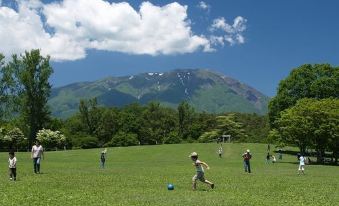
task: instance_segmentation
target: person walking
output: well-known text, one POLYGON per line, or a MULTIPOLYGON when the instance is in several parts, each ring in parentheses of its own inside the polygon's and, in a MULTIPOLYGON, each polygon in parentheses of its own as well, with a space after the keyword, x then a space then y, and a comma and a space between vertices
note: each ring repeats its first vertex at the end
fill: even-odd
POLYGON ((250 162, 251 157, 252 159, 252 154, 251 156, 250 151, 248 148, 245 153, 242 155, 243 159, 244 167, 245 172, 251 173, 250 162))
POLYGON ((34 171, 35 174, 39 174, 40 172, 40 168, 41 158, 44 158, 44 150, 42 146, 42 144, 41 146, 38 140, 36 140, 35 145, 33 145, 31 153, 31 158, 33 159, 34 171))
POLYGON ((12 180, 16 181, 16 168, 17 158, 15 157, 15 153, 13 152, 9 152, 9 157, 8 161, 9 165, 9 172, 10 180, 12 180))

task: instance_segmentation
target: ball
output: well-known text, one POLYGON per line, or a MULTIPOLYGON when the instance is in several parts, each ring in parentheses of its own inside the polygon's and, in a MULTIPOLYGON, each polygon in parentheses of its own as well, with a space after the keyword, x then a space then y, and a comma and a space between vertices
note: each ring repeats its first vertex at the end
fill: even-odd
POLYGON ((168 184, 167 186, 168 190, 174 190, 174 185, 172 184, 168 184))

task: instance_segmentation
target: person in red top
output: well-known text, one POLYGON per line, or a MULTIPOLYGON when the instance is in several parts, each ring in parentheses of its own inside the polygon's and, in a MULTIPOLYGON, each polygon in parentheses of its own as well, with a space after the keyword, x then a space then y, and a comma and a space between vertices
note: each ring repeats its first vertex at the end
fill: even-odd
POLYGON ((245 172, 251 173, 250 164, 250 160, 252 156, 250 153, 250 151, 248 148, 247 151, 242 155, 244 162, 244 166, 245 172))

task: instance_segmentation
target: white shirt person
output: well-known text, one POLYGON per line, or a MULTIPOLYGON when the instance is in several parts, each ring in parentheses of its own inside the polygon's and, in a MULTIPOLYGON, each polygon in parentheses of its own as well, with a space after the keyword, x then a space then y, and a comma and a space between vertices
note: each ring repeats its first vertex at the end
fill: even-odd
POLYGON ((33 159, 34 169, 34 173, 38 174, 39 172, 40 174, 40 166, 41 158, 43 158, 44 154, 44 150, 42 146, 40 145, 39 141, 36 141, 35 145, 33 145, 31 153, 31 158, 33 159))

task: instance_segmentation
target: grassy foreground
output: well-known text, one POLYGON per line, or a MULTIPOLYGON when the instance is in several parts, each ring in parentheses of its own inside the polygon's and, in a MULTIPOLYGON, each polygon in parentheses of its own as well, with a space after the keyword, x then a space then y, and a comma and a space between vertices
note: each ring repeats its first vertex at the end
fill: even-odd
POLYGON ((0 205, 157 205, 209 205, 336 205, 339 201, 339 167, 311 165, 306 167, 306 176, 297 176, 297 165, 295 156, 283 155, 283 161, 275 164, 265 165, 266 144, 224 144, 225 153, 222 159, 218 158, 216 152, 219 145, 215 144, 192 144, 149 146, 118 148, 108 148, 106 169, 99 169, 99 149, 52 152, 47 152, 42 163, 42 174, 38 175, 33 174, 32 169, 33 168, 29 153, 17 153, 17 159, 18 181, 8 181, 7 168, 8 153, 0 153, 0 205), (217 187, 213 190, 199 182, 197 191, 191 191, 191 178, 196 173, 188 154, 193 151, 199 152, 199 159, 208 163, 211 168, 206 174, 206 178, 214 182, 217 187), (244 174, 241 155, 249 147, 253 156, 252 163, 252 174, 244 174), (174 184, 176 190, 172 191, 166 190, 168 182, 174 184))

